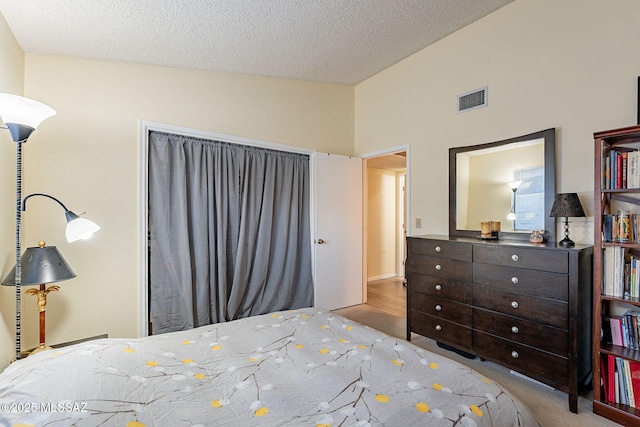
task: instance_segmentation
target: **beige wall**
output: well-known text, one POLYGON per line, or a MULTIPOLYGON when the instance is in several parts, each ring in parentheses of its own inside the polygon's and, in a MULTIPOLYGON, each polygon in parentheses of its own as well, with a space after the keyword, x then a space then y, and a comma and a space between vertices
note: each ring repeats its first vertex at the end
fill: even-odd
MULTIPOLYGON (((26 54, 24 95, 52 105, 58 114, 42 124, 27 145, 25 157, 25 193, 44 192, 60 198, 71 211, 83 213, 103 227, 91 240, 68 244, 64 238, 64 212, 48 199, 32 198, 23 217, 25 226, 23 246, 35 246, 40 239, 58 247, 77 275, 75 279, 60 283, 61 291, 50 295, 47 313, 47 342, 62 342, 104 333, 117 337, 137 337, 139 321, 139 204, 143 195, 139 194, 139 120, 146 120, 348 155, 353 153, 354 90, 352 86, 324 84, 185 70, 53 56, 26 54)), ((36 301, 26 296, 23 300, 24 349, 37 344, 36 301)), ((3 344, 0 348, 0 366, 12 355, 3 344)), ((11 264, 5 263, 3 273, 11 264)))
MULTIPOLYGON (((640 36, 640 3, 636 0, 620 0, 613 3, 596 0, 517 0, 512 3, 356 86, 355 148, 357 153, 368 153, 405 143, 411 146, 411 234, 448 233, 448 148, 501 140, 553 127, 557 127, 557 192, 578 192, 589 216, 593 216, 593 132, 636 124, 637 77, 640 73, 640 56, 635 54, 640 36), (489 107, 456 115, 456 95, 488 85, 489 107), (415 229, 415 218, 422 218, 423 228, 415 229)), ((571 238, 578 242, 593 242, 592 218, 572 221, 571 238)))
MULTIPOLYGON (((0 130, 0 241, 2 245, 0 249, 0 282, 15 263, 15 217, 16 197, 15 174, 16 144, 12 141, 8 131, 0 130)), ((24 63, 24 54, 0 13, 0 92, 19 94, 23 93, 24 63)), ((15 288, 11 287, 0 286, 0 370, 4 368, 15 353, 15 288)))
POLYGON ((397 274, 397 173, 392 171, 374 168, 367 168, 367 242, 367 279, 375 279, 388 277, 397 274))

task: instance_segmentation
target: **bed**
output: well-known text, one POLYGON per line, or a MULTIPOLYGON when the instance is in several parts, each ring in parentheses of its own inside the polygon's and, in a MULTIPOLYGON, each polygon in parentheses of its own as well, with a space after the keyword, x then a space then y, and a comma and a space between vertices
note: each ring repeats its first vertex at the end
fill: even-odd
POLYGON ((0 425, 73 426, 307 426, 537 426, 541 425, 525 406, 497 383, 458 363, 332 313, 314 308, 308 308, 269 314, 167 334, 134 339, 101 339, 36 354, 11 364, 0 376, 0 425))

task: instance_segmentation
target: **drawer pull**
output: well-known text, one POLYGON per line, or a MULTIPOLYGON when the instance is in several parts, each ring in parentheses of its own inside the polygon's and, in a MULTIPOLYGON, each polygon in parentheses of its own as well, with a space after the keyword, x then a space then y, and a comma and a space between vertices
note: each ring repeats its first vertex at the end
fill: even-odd
POLYGON ((436 305, 435 308, 436 311, 441 311, 442 309, 443 308, 439 305, 436 305))
POLYGON ((438 331, 441 331, 442 329, 441 325, 436 325, 435 329, 438 331))
POLYGON ((511 331, 513 331, 511 332, 515 334, 519 333, 519 328, 516 326, 512 326, 511 331))
POLYGON ((442 290, 442 286, 439 284, 438 283, 435 287, 435 288, 437 291, 441 291, 442 290))
POLYGON ((519 279, 518 278, 514 276, 514 277, 511 278, 511 280, 513 284, 517 284, 519 281, 519 279))
POLYGON ((512 261, 516 262, 516 260, 517 262, 519 258, 518 255, 514 254, 511 257, 512 261))
POLYGON ((519 306, 518 302, 514 301, 511 302, 511 307, 515 309, 517 309, 519 306))
POLYGON ((435 249, 436 252, 441 252, 441 247, 437 246, 435 249))
POLYGON ((436 270, 440 271, 442 268, 442 266, 440 265, 436 265, 435 268, 436 270))
POLYGON ((520 356, 519 355, 517 351, 512 351, 511 355, 512 357, 512 358, 516 359, 520 356))

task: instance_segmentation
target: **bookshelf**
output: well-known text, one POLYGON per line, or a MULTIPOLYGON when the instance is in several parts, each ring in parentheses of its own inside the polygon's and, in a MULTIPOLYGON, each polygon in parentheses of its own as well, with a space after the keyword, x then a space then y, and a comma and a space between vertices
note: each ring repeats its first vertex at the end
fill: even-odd
POLYGON ((593 396, 593 412, 625 426, 640 426, 640 406, 630 401, 634 396, 634 388, 629 375, 625 381, 623 371, 640 363, 640 346, 635 343, 639 326, 633 326, 632 316, 624 316, 634 310, 640 311, 640 294, 631 291, 633 284, 631 269, 623 267, 630 258, 640 258, 640 221, 634 225, 633 216, 640 220, 640 186, 638 179, 640 175, 640 165, 637 160, 640 149, 640 125, 594 133, 595 151, 594 196, 595 203, 594 228, 594 265, 593 365, 594 369, 593 376, 594 391, 593 396), (614 345, 611 333, 612 318, 625 319, 629 324, 628 334, 636 333, 636 338, 628 335, 623 345, 614 345), (620 210, 629 215, 629 240, 626 241, 626 229, 623 218, 623 231, 617 236, 619 228, 618 218, 620 210), (611 369, 611 361, 620 363, 620 368, 611 369), (612 252, 619 254, 617 261, 613 262, 612 252), (624 385, 629 383, 625 392, 624 385), (615 292, 610 291, 616 285, 615 292), (618 381, 614 378, 619 374, 618 381), (617 388, 618 394, 613 393, 617 388))

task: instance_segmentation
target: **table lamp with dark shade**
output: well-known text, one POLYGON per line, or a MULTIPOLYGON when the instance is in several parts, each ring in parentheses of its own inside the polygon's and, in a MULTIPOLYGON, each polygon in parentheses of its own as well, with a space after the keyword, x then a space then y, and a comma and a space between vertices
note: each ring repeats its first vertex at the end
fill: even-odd
MULTIPOLYGON (((59 282, 77 277, 55 246, 45 246, 45 242, 40 241, 37 247, 31 247, 26 250, 21 258, 22 280, 21 284, 25 286, 34 285, 39 285, 39 289, 29 289, 24 294, 35 295, 38 297, 38 302, 40 321, 40 339, 39 346, 34 352, 45 350, 51 348, 46 346, 45 335, 45 313, 47 301, 47 294, 50 292, 56 292, 60 289, 56 285, 45 288, 45 284, 59 282)), ((11 286, 15 286, 15 266, 2 282, 2 285, 11 286)))
POLYGON ((577 193, 561 193, 555 195, 555 200, 550 213, 550 217, 564 217, 564 232, 565 236, 564 239, 557 243, 558 245, 564 247, 572 247, 576 244, 569 238, 569 224, 568 217, 584 217, 586 216, 580 201, 578 197, 577 193))

